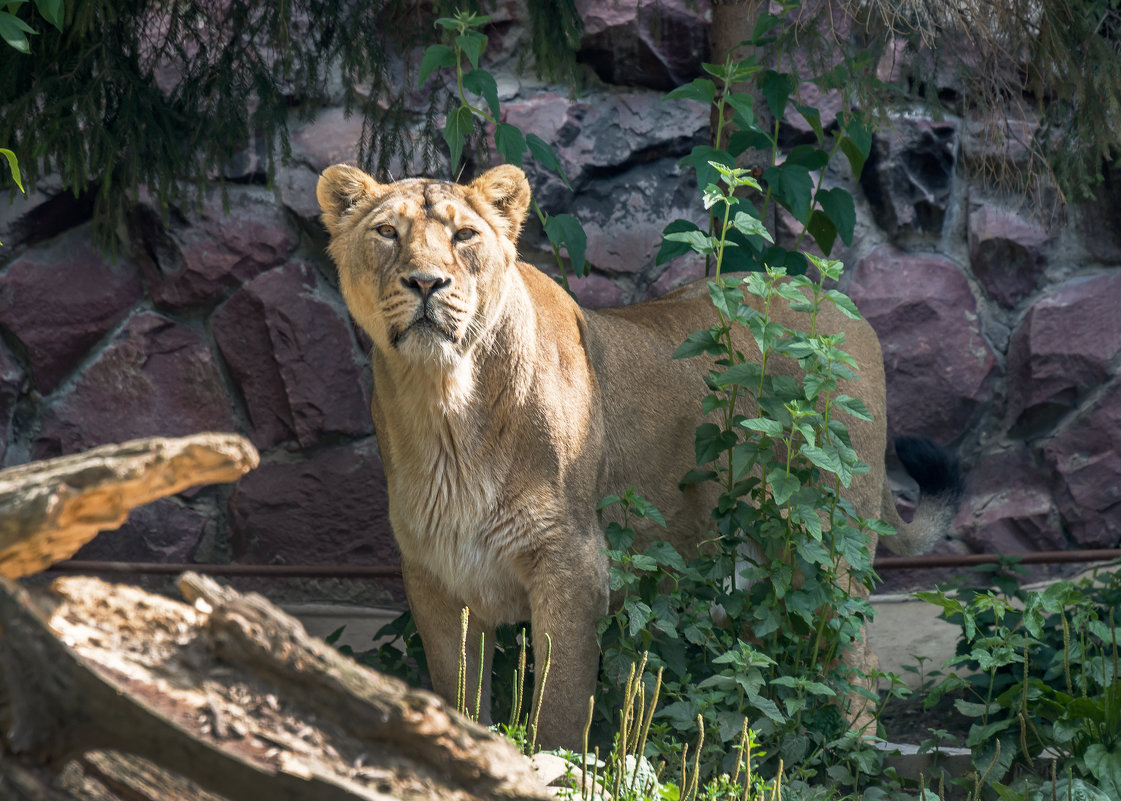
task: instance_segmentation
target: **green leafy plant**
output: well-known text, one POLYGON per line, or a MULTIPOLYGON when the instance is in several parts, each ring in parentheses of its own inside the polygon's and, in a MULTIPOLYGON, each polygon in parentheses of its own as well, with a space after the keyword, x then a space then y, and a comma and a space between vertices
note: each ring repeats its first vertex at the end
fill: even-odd
MULTIPOLYGON (((438 69, 454 69, 457 106, 447 113, 443 135, 450 152, 450 168, 453 176, 458 169, 467 141, 473 134, 477 123, 487 126, 493 131, 492 139, 495 151, 509 163, 521 167, 527 153, 561 178, 565 185, 571 187, 553 148, 536 134, 525 134, 514 125, 502 121, 496 80, 490 72, 479 66, 488 38, 480 30, 491 17, 468 12, 458 12, 455 16, 436 19, 436 25, 449 32, 452 43, 430 45, 424 53, 419 74, 419 85, 423 85, 438 69)), ((533 198, 532 208, 549 241, 560 271, 561 283, 568 289, 567 270, 559 248, 566 249, 574 273, 587 276, 589 268, 585 258, 587 237, 579 221, 572 214, 547 215, 533 198)))
MULTIPOLYGON (((843 188, 824 188, 824 169, 839 152, 858 176, 868 156, 872 137, 861 115, 842 111, 835 130, 824 131, 817 110, 794 101, 795 76, 748 61, 704 66, 709 75, 673 91, 667 98, 689 98, 714 105, 714 145, 696 148, 682 163, 695 167, 708 219, 706 230, 685 219, 669 223, 658 258, 661 263, 690 251, 705 256, 716 324, 687 338, 674 358, 708 357, 715 360, 703 409, 718 420, 700 425, 696 439, 696 467, 682 482, 717 481, 724 491, 713 514, 714 538, 688 561, 662 541, 634 554, 628 520, 633 514, 651 515, 631 497, 610 500, 624 504, 624 524, 608 528, 613 590, 623 596, 619 610, 603 621, 603 709, 617 709, 624 666, 648 650, 648 670, 662 670, 665 705, 655 716, 648 749, 671 764, 682 743, 702 736, 713 745, 702 757, 704 776, 715 777, 728 770, 734 743, 747 722, 761 745, 763 768, 775 770, 780 760, 792 778, 858 788, 879 771, 879 754, 848 728, 844 709, 855 696, 874 703, 865 687, 874 677, 856 675, 837 658, 859 635, 872 607, 849 591, 852 584, 873 584, 868 535, 892 533, 882 522, 860 518, 843 496, 853 477, 868 470, 853 449, 842 416, 871 419, 860 400, 838 393, 838 381, 854 379, 856 364, 842 348, 842 337, 824 335, 817 330, 818 313, 829 303, 851 318, 859 316, 851 300, 826 284, 841 277, 842 264, 803 251, 806 235, 827 255, 837 239, 851 244, 855 223, 854 201, 843 188), (817 144, 782 149, 777 122, 792 102, 813 128, 817 144), (777 245, 763 221, 777 202, 803 226, 791 249, 777 245), (764 129, 758 122, 751 93, 732 91, 739 82, 752 81, 776 122, 764 129), (780 325, 770 313, 781 302, 806 315, 804 332, 780 325), (736 349, 732 332, 741 326, 749 331, 762 355, 756 364, 736 349), (768 361, 781 355, 798 361, 803 373, 800 379, 771 374, 768 361), (771 163, 755 169, 736 167, 737 158, 750 149, 767 155, 771 163), (744 302, 744 292, 759 299, 759 310, 744 302)), ((782 20, 762 14, 752 44, 765 43, 782 20)), ((836 74, 817 78, 822 86, 837 87, 836 74)))
MULTIPOLYGON (((1003 591, 960 590, 952 595, 941 589, 916 596, 940 607, 945 618, 963 628, 957 655, 945 665, 950 672, 925 696, 929 707, 946 697, 952 698, 957 712, 973 721, 965 744, 973 750, 975 797, 984 791, 1005 798, 1039 793, 1050 769, 1039 767, 1052 759, 1067 790, 1095 788, 1111 798, 1121 797, 1121 679, 1118 643, 1121 638, 1116 616, 1121 607, 1121 573, 1110 572, 1076 582, 1058 581, 1040 592, 1027 592, 1005 582, 1003 591)), ((1052 775, 1048 787, 1056 789, 1056 778, 1052 775)))

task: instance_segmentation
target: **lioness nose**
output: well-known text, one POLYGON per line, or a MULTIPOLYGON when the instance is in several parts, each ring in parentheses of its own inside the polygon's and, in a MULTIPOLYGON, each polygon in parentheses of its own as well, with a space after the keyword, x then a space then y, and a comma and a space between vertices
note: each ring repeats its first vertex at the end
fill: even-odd
POLYGON ((405 287, 418 293, 423 299, 427 299, 431 294, 451 283, 451 278, 443 278, 422 274, 417 274, 402 278, 402 282, 405 287))

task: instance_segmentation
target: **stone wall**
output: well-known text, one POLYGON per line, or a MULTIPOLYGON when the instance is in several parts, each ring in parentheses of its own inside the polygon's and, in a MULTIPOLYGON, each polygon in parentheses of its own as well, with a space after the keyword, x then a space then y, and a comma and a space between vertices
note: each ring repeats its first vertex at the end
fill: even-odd
MULTIPOLYGON (((338 295, 314 196, 316 174, 331 163, 354 160, 362 124, 339 106, 322 107, 311 122, 294 124, 292 160, 267 187, 254 148, 241 155, 200 204, 171 210, 168 222, 143 198, 120 231, 124 245, 115 259, 91 246, 88 203, 44 187, 0 211, 0 464, 5 466, 135 437, 222 429, 243 432, 262 450, 262 466, 232 488, 202 489, 140 509, 123 529, 101 535, 80 554, 81 558, 279 564, 386 564, 398 559, 386 519, 386 490, 368 412, 366 349, 338 295)), ((1116 546, 1121 538, 1121 227, 1111 210, 1121 201, 1121 173, 1108 176, 1099 202, 1047 222, 987 196, 963 175, 962 163, 982 152, 1015 160, 1015 148, 998 148, 960 120, 928 117, 912 110, 876 135, 872 157, 858 182, 840 166, 826 180, 855 194, 859 220, 854 243, 840 254, 849 267, 844 286, 881 335, 888 374, 891 431, 931 436, 955 449, 969 470, 969 498, 943 551, 1003 551, 1116 546)), ((691 103, 661 101, 664 90, 696 76, 708 46, 707 5, 663 0, 606 6, 582 0, 588 25, 582 58, 594 78, 578 98, 513 69, 525 38, 509 2, 497 16, 490 47, 506 119, 554 144, 573 187, 530 169, 539 202, 552 213, 572 212, 585 224, 592 275, 572 282, 575 293, 590 307, 651 298, 701 273, 696 261, 654 266, 662 226, 674 218, 701 218, 695 184, 676 162, 708 137, 708 110, 691 103)), ((287 582, 282 595, 344 600, 401 600, 395 582, 287 582)), ((523 257, 551 270, 541 231, 531 224, 522 242, 523 257)), ((780 235, 796 236, 796 222, 779 219, 780 235)), ((783 129, 792 142, 803 134, 793 119, 783 129)), ((915 578, 893 574, 895 587, 915 578)))

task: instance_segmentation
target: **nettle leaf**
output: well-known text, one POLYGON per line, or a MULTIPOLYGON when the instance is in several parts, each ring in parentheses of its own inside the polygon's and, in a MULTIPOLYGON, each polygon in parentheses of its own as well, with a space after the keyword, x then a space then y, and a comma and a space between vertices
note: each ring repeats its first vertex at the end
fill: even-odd
POLYGON ((694 146, 689 155, 680 160, 679 166, 692 167, 696 172, 698 186, 705 187, 718 181, 720 173, 709 163, 715 161, 731 168, 736 167, 734 157, 728 153, 706 145, 694 146))
POLYGON ((761 237, 767 241, 773 243, 773 237, 759 218, 745 211, 737 211, 732 220, 732 225, 739 231, 745 235, 750 236, 757 236, 761 237))
POLYGON ((520 129, 509 123, 499 123, 496 128, 494 138, 496 150, 501 154, 507 163, 522 167, 523 163, 523 155, 526 149, 526 143, 525 138, 520 129))
POLYGON ((695 444, 696 456, 696 464, 703 465, 713 461, 737 443, 738 439, 734 432, 725 431, 712 423, 705 423, 697 427, 695 444))
POLYGON ((760 365, 753 362, 743 362, 731 366, 715 380, 718 387, 739 386, 757 392, 762 374, 762 369, 760 365))
POLYGON ((702 354, 717 355, 722 352, 723 347, 717 338, 716 332, 712 329, 693 332, 687 337, 685 342, 677 348, 673 355, 674 359, 688 358, 702 354))
POLYGON ((854 302, 845 294, 837 290, 827 290, 823 295, 830 301, 844 314, 853 319, 861 319, 860 313, 854 302))
POLYGON ((530 133, 525 136, 526 145, 534 158, 547 168, 558 174, 567 187, 571 189, 568 179, 561 167, 558 157, 552 147, 537 135, 530 133))
POLYGON ((866 127, 860 119, 854 118, 845 126, 840 145, 849 163, 855 178, 859 179, 864 166, 870 154, 872 139, 871 131, 866 127))
POLYGON ((551 216, 546 222, 544 228, 549 240, 559 248, 563 246, 567 250, 574 272, 580 275, 587 275, 589 271, 585 256, 587 241, 586 234, 578 219, 570 214, 564 213, 551 216))
POLYGON ((843 410, 854 417, 867 421, 872 421, 873 417, 863 402, 860 398, 851 397, 842 393, 834 399, 834 406, 843 410))
POLYGON ((760 432, 772 438, 779 439, 783 438, 783 427, 778 421, 766 418, 752 418, 740 421, 740 426, 747 429, 760 432))
POLYGON ((785 505, 792 495, 800 489, 801 485, 797 478, 781 469, 777 469, 768 473, 767 480, 772 489, 774 500, 778 505, 785 505))
POLYGON ((699 230, 686 230, 665 234, 664 239, 669 242, 685 244, 690 251, 705 255, 714 255, 719 244, 719 240, 699 230))
POLYGON ((457 168, 461 157, 466 137, 471 133, 474 123, 474 117, 470 109, 465 106, 460 106, 449 113, 447 117, 443 136, 450 149, 450 165, 453 175, 457 168))
POLYGON ((830 219, 821 211, 814 209, 811 213, 809 222, 806 228, 822 252, 826 254, 830 254, 837 235, 836 227, 830 219))
POLYGON ((795 108, 803 117, 810 126, 814 133, 819 144, 823 142, 825 137, 824 131, 821 120, 820 111, 816 108, 808 105, 800 104, 795 104, 795 108))
POLYGON ((851 245, 856 221, 856 215, 853 197, 850 193, 842 188, 837 187, 832 189, 818 192, 816 199, 825 214, 833 224, 837 233, 846 246, 851 245))
POLYGON ((697 78, 690 83, 678 87, 664 96, 663 100, 685 99, 692 100, 709 105, 714 104, 716 97, 716 88, 713 81, 705 78, 697 78))
POLYGON ((500 113, 497 84, 495 78, 488 70, 474 69, 462 77, 463 85, 466 90, 485 99, 493 117, 497 118, 500 113))
POLYGON ((682 219, 678 219, 669 223, 663 230, 663 239, 658 253, 656 257, 656 265, 660 265, 686 254, 694 252, 692 245, 686 241, 667 238, 671 234, 690 232, 701 232, 696 224, 690 221, 682 219))
POLYGON ((785 73, 779 73, 773 70, 767 70, 759 82, 759 88, 773 117, 778 120, 783 117, 788 100, 795 87, 794 77, 785 73))
POLYGON ((811 145, 798 145, 788 153, 784 162, 786 164, 796 164, 804 167, 811 171, 820 170, 828 164, 829 156, 827 152, 811 145))
POLYGON ((763 177, 777 200, 792 213, 799 222, 808 224, 812 208, 813 182, 809 172, 805 167, 795 164, 784 164, 779 166, 767 168, 764 172, 763 177))
POLYGON ((463 51, 468 58, 473 68, 477 69, 480 57, 487 44, 487 37, 478 31, 466 30, 456 38, 456 44, 459 49, 463 51))
POLYGON ((424 53, 418 75, 418 87, 423 86, 432 73, 438 69, 455 67, 456 61, 455 54, 452 48, 441 44, 429 46, 424 53))
POLYGON ((21 178, 21 174, 16 154, 12 151, 6 148, 0 148, 0 154, 6 158, 12 178, 15 183, 22 193, 25 193, 21 178))

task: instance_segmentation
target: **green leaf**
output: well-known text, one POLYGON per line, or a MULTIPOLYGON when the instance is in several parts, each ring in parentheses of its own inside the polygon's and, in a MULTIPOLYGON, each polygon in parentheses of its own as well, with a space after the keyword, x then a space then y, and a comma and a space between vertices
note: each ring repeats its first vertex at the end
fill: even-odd
POLYGON ((487 103, 493 117, 497 118, 500 113, 497 84, 492 74, 486 70, 475 69, 463 76, 463 85, 466 90, 472 93, 483 97, 487 103))
POLYGON ((0 153, 7 159, 12 178, 22 193, 27 194, 22 183, 20 170, 16 154, 11 150, 4 148, 0 148, 0 153))
POLYGON ((679 162, 679 166, 690 166, 696 171, 698 187, 705 187, 718 181, 719 173, 709 162, 715 161, 731 168, 735 168, 735 159, 729 153, 704 145, 694 146, 690 153, 679 162))
POLYGON ((549 240, 559 247, 563 245, 567 250, 574 272, 580 275, 588 275, 588 267, 585 257, 587 241, 587 236, 578 219, 571 214, 561 213, 550 217, 546 222, 544 228, 549 240))
POLYGON ((776 72, 772 70, 767 70, 759 82, 759 88, 764 97, 770 111, 775 120, 779 120, 783 117, 788 100, 795 87, 794 79, 790 74, 776 72))
POLYGON ((783 438, 783 427, 778 421, 767 418, 750 418, 740 422, 740 426, 747 429, 760 432, 772 438, 779 439, 783 438))
POLYGON ((768 484, 771 486, 775 503, 781 505, 785 505, 792 495, 800 489, 801 485, 797 478, 781 469, 777 469, 770 472, 767 477, 768 484))
POLYGON ((438 69, 454 67, 456 63, 454 51, 446 45, 438 44, 429 46, 424 53, 418 75, 418 88, 424 85, 431 74, 438 69))
POLYGON ((854 302, 846 295, 838 290, 827 290, 823 295, 830 301, 845 315, 853 319, 861 319, 860 313, 854 302))
POLYGON ((821 211, 814 209, 811 214, 808 225, 805 227, 824 254, 830 254, 837 235, 836 229, 832 221, 821 211))
POLYGON ((784 165, 765 169, 763 176, 773 194, 795 217, 798 221, 807 224, 810 218, 813 187, 813 181, 807 169, 799 165, 784 165))
POLYGON ((711 423, 705 423, 697 427, 695 445, 696 461, 697 465, 704 465, 713 461, 737 443, 738 439, 734 432, 726 431, 711 423))
POLYGON ((53 26, 59 31, 63 31, 64 14, 65 10, 64 4, 64 0, 35 0, 36 7, 41 15, 53 26))
POLYGON ((16 16, 5 11, 0 11, 0 37, 11 47, 22 53, 30 53, 30 47, 26 34, 33 34, 37 32, 16 16))
POLYGON ((674 359, 690 358, 702 354, 717 355, 724 349, 711 329, 698 331, 689 334, 684 343, 677 348, 673 355, 674 359))
POLYGON ((567 187, 571 188, 568 179, 561 167, 558 157, 551 146, 535 134, 530 133, 525 136, 526 144, 533 157, 544 166, 558 174, 567 187))
POLYGON ((811 171, 821 170, 829 162, 829 155, 825 151, 811 145, 800 145, 795 147, 788 153, 784 163, 800 165, 811 171))
POLYGON ((1116 744, 1111 749, 1102 743, 1094 743, 1087 748, 1084 757, 1087 769, 1097 779, 1100 786, 1107 794, 1115 798, 1121 797, 1121 751, 1116 744))
POLYGON ((487 37, 478 31, 466 30, 456 38, 456 45, 458 49, 462 50, 469 60, 473 68, 477 69, 480 56, 485 48, 487 43, 487 37))
POLYGON ((842 188, 836 188, 817 192, 816 200, 835 227, 838 234, 846 246, 851 245, 856 221, 856 215, 853 197, 849 192, 842 188))
POLYGON ((507 163, 522 167, 523 161, 522 157, 526 149, 526 141, 521 131, 516 126, 506 123, 499 123, 496 128, 494 138, 496 150, 502 155, 507 163))
POLYGON ((715 253, 719 243, 716 238, 708 235, 699 230, 688 230, 666 234, 664 239, 669 242, 680 243, 687 245, 688 249, 703 255, 711 255, 715 253))
POLYGON ((804 118, 814 132, 819 143, 823 142, 825 137, 819 110, 811 106, 802 104, 795 104, 795 108, 804 118))
POLYGON ((705 78, 697 78, 690 83, 678 87, 664 96, 663 100, 688 99, 710 105, 715 102, 716 90, 714 82, 705 78))
POLYGON ((772 236, 761 220, 749 213, 744 211, 737 211, 732 220, 732 225, 739 231, 748 236, 759 236, 769 242, 774 241, 772 236))
POLYGON ((448 114, 443 134, 444 138, 450 148, 450 166, 452 174, 456 172, 462 153, 465 139, 473 129, 474 117, 470 109, 465 106, 460 106, 448 114))
POLYGON ((859 178, 870 153, 872 141, 872 135, 860 119, 854 119, 845 126, 840 146, 847 158, 855 178, 859 178))
POLYGON ((660 265, 693 251, 692 245, 688 242, 677 239, 669 239, 668 235, 693 231, 699 232, 700 230, 696 224, 690 221, 682 219, 678 219, 669 223, 663 230, 663 239, 656 258, 656 265, 660 265))
POLYGON ((835 397, 833 404, 837 408, 839 408, 856 418, 867 421, 872 421, 873 417, 863 402, 863 401, 857 398, 842 394, 835 397))

